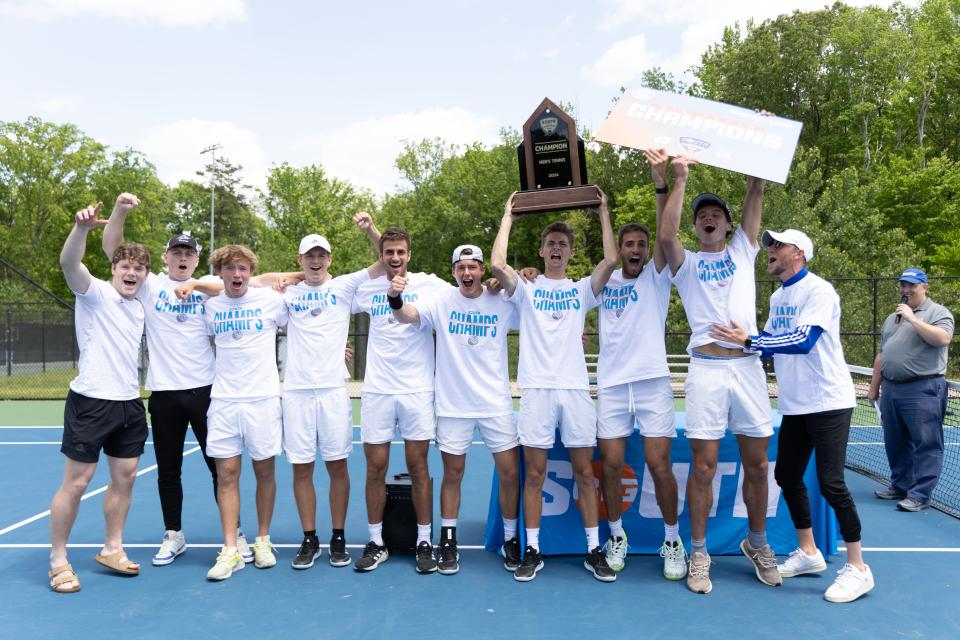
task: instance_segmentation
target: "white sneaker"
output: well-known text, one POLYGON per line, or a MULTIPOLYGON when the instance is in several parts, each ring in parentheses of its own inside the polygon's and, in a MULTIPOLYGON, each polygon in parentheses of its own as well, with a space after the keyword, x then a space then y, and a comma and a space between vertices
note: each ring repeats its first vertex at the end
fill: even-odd
POLYGON ((663 574, 666 579, 671 580, 679 580, 683 578, 687 575, 687 556, 682 541, 677 540, 674 545, 664 541, 660 550, 660 555, 664 560, 663 574))
POLYGON ((257 568, 269 568, 275 566, 277 561, 269 535, 256 538, 253 547, 253 553, 255 558, 254 563, 257 568))
POLYGON ((695 552, 690 555, 689 562, 689 571, 687 577, 688 588, 693 592, 705 594, 710 593, 712 589, 712 583, 710 579, 710 572, 711 560, 708 554, 701 552, 695 552))
POLYGON ((605 558, 608 565, 614 572, 620 572, 624 567, 629 545, 628 544, 626 532, 624 531, 622 536, 615 537, 611 536, 604 545, 605 558))
POLYGON ((790 553, 786 561, 777 567, 780 574, 784 577, 793 577, 804 574, 810 574, 822 572, 826 569, 826 564, 819 548, 813 556, 805 554, 800 548, 798 548, 790 553))
POLYGON ((845 603, 854 601, 874 588, 874 581, 870 567, 865 565, 866 571, 861 571, 847 562, 838 572, 838 576, 832 585, 826 590, 824 597, 827 601, 835 603, 845 603))
POLYGON ((163 541, 158 551, 152 559, 153 566, 163 566, 172 563, 176 557, 184 552, 187 547, 182 531, 167 530, 164 534, 163 541))
POLYGON ((237 550, 243 560, 244 563, 250 563, 254 561, 254 554, 249 545, 242 530, 238 527, 237 534, 237 550))
POLYGON ((221 581, 230 578, 234 572, 244 569, 245 565, 240 555, 236 550, 230 551, 225 547, 222 547, 217 557, 215 564, 207 573, 207 579, 212 580, 221 581))

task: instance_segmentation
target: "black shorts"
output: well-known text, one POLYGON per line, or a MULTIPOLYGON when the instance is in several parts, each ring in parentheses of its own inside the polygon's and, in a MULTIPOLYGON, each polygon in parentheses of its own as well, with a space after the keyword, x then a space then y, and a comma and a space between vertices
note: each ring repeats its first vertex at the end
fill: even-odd
POLYGON ((79 462, 98 463, 101 448, 106 455, 117 458, 136 458, 143 454, 148 432, 145 409, 141 399, 122 401, 105 400, 87 397, 69 390, 64 415, 64 431, 60 451, 69 458, 79 462))

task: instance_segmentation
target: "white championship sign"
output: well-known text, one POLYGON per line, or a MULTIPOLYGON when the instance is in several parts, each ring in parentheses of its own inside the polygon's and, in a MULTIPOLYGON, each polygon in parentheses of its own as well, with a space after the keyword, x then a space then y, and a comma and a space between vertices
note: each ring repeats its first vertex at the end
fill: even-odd
POLYGON ((639 149, 665 148, 670 155, 685 155, 706 164, 761 178, 782 184, 786 181, 802 126, 800 122, 774 116, 764 116, 752 110, 689 96, 647 89, 626 91, 594 138, 599 141, 639 149))

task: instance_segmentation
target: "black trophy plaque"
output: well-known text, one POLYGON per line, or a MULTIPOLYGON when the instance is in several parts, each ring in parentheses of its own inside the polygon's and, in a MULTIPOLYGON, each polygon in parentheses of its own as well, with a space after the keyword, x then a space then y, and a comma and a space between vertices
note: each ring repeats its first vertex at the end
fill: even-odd
POLYGON ((600 205, 600 192, 595 186, 587 184, 584 142, 576 133, 575 121, 546 97, 522 127, 523 141, 518 147, 521 189, 514 197, 512 212, 517 213, 533 213, 595 207, 600 205))

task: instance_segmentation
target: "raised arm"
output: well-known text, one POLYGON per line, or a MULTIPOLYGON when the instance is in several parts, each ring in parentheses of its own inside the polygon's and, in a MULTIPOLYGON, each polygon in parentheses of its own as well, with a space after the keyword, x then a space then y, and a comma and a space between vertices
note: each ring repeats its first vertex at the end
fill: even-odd
POLYGON ((749 239, 752 245, 756 245, 759 235, 762 219, 762 210, 765 184, 765 180, 751 176, 747 176, 747 188, 743 208, 743 214, 741 222, 741 226, 749 239))
POLYGON ((90 230, 97 227, 105 226, 108 222, 98 217, 103 208, 102 201, 76 212, 75 217, 75 225, 71 230, 65 242, 60 255, 60 265, 69 288, 77 294, 85 294, 92 281, 92 277, 82 260, 85 253, 87 237, 90 230))
POLYGON ((689 166, 693 161, 682 156, 676 156, 671 163, 674 175, 674 182, 666 201, 663 212, 658 223, 656 241, 674 276, 682 265, 685 258, 685 252, 678 236, 686 184, 689 171, 689 166))
POLYGON ((510 233, 514 216, 512 212, 512 204, 515 193, 510 195, 505 205, 500 227, 494 242, 491 253, 491 270, 509 296, 513 295, 517 285, 517 273, 507 263, 507 252, 510 233))
POLYGON ((128 193, 122 193, 117 197, 115 205, 105 227, 102 239, 102 248, 108 259, 112 260, 113 254, 123 241, 125 219, 128 213, 139 206, 139 200, 135 195, 128 193))
POLYGON ((373 279, 384 275, 385 270, 379 258, 380 249, 379 244, 381 234, 375 225, 370 214, 366 212, 359 212, 352 217, 355 225, 367 235, 378 257, 367 269, 369 277, 373 279))
POLYGON ((415 306, 409 304, 405 304, 402 299, 402 294, 407 284, 407 280, 406 276, 397 275, 392 279, 390 287, 387 292, 388 300, 392 312, 396 320, 403 324, 414 324, 419 325, 420 321, 420 316, 419 312, 415 306))
POLYGON ((601 197, 601 203, 597 210, 600 219, 602 234, 602 240, 604 252, 604 257, 596 266, 591 275, 591 287, 595 296, 599 295, 617 266, 618 258, 618 253, 611 222, 606 194, 599 190, 601 197))
MULTIPOLYGON (((664 148, 656 150, 645 150, 644 154, 651 167, 652 180, 655 189, 656 205, 656 216, 653 231, 657 234, 668 197, 668 190, 666 173, 669 158, 664 148)), ((653 252, 654 266, 659 274, 666 265, 666 258, 660 243, 653 241, 653 252)))

